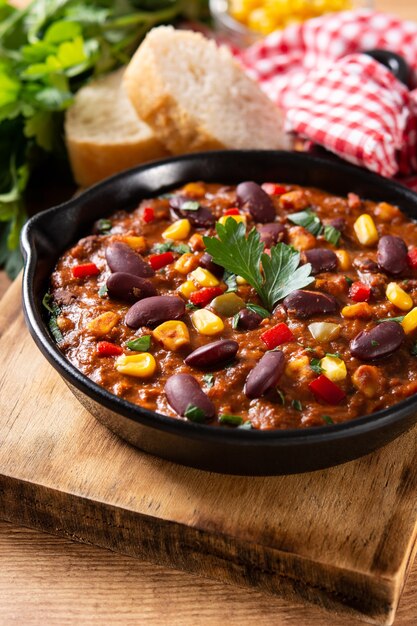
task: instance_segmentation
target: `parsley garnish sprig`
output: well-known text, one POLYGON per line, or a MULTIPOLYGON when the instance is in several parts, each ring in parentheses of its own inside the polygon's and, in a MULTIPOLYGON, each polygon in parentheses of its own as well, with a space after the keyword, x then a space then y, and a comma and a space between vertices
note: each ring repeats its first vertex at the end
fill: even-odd
POLYGON ((218 237, 203 237, 207 251, 212 257, 214 262, 228 271, 244 278, 256 291, 266 308, 271 311, 276 304, 294 290, 302 288, 312 283, 314 279, 311 275, 311 267, 309 263, 299 266, 300 260, 300 253, 284 243, 278 243, 270 249, 270 256, 264 253, 264 245, 260 240, 260 235, 255 229, 251 230, 246 238, 245 225, 229 218, 224 225, 217 223, 216 228, 218 237))

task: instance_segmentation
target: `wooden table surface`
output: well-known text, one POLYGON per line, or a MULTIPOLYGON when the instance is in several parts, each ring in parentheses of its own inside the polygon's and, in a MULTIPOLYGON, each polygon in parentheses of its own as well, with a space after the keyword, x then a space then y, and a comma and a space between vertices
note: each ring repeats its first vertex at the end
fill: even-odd
MULTIPOLYGON (((147 623, 154 625, 216 625, 223 621, 243 625, 255 621, 259 624, 306 626, 355 626, 352 620, 327 614, 313 607, 309 608, 294 605, 256 591, 229 586, 189 574, 139 561, 90 546, 80 544, 0 521, 0 626, 36 626, 45 624, 52 626, 140 624, 147 623)), ((395 626, 414 626, 417 622, 417 560, 406 584, 395 622, 395 626)), ((375 0, 378 9, 392 12, 402 17, 417 20, 417 0, 375 0)), ((0 271, 0 298, 10 282, 0 271)))

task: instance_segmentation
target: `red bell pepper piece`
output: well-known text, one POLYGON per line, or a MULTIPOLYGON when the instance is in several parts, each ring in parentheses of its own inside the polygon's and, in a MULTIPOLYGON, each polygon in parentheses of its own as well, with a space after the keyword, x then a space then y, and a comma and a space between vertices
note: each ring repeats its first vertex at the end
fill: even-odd
POLYGON ((285 187, 281 185, 273 183, 268 183, 268 182, 262 184, 262 189, 269 195, 281 195, 285 193, 287 191, 285 187))
POLYGON ((218 296, 223 294, 223 289, 219 287, 207 287, 195 292, 191 294, 189 299, 194 305, 203 307, 210 303, 214 298, 218 296))
POLYGON ((349 297, 356 302, 364 302, 369 300, 371 295, 371 288, 363 283, 359 281, 352 283, 349 292, 349 297))
POLYGON ((232 208, 225 210, 223 214, 226 216, 231 215, 239 215, 240 213, 238 208, 232 208))
POLYGON ((73 277, 78 278, 83 278, 98 275, 100 272, 99 268, 97 267, 95 263, 86 263, 82 264, 72 267, 72 273, 73 277))
POLYGON ((149 256, 148 260, 151 266, 155 271, 173 262, 175 258, 172 252, 169 251, 164 253, 151 255, 149 256))
POLYGON ((123 349, 119 346, 115 344, 105 341, 100 341, 97 345, 97 351, 98 355, 103 357, 112 356, 118 356, 123 354, 123 349))
POLYGON ((260 337, 264 342, 269 350, 272 350, 279 345, 293 340, 294 336, 292 332, 289 328, 285 323, 280 323, 273 327, 262 333, 260 337))
POLYGON ((145 207, 143 210, 143 220, 145 223, 149 223, 154 221, 155 219, 155 215, 153 207, 145 207))
POLYGON ((408 252, 407 257, 407 261, 409 266, 413 269, 417 269, 417 248, 413 248, 408 252))
POLYGON ((320 400, 328 404, 335 405, 339 404, 346 396, 345 392, 322 373, 318 378, 309 383, 309 387, 318 400, 320 400))

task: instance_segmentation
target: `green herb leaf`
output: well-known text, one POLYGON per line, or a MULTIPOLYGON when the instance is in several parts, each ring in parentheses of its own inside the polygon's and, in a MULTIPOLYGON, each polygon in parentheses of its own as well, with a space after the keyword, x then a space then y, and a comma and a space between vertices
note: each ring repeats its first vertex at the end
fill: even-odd
POLYGON ((42 300, 42 304, 51 314, 55 316, 59 315, 60 311, 60 309, 58 305, 54 302, 52 295, 48 292, 46 292, 42 300))
POLYGON ((392 317, 384 318, 376 320, 374 321, 378 324, 384 322, 391 321, 401 323, 404 319, 405 316, 399 316, 397 317, 392 317))
POLYGON ((197 211, 200 207, 200 203, 196 201, 187 201, 182 204, 181 205, 181 211, 185 210, 186 211, 197 211))
POLYGON ((233 316, 231 325, 234 330, 235 330, 238 328, 240 316, 239 317, 239 313, 237 313, 233 316))
POLYGON ((191 249, 190 248, 187 244, 180 244, 176 245, 173 245, 171 248, 172 251, 181 255, 186 253, 190 253, 191 249))
POLYGON ((321 359, 315 358, 313 359, 312 359, 310 363, 310 367, 315 373, 320 374, 321 374, 323 370, 320 364, 321 359))
POLYGON ((345 275, 344 277, 349 287, 350 286, 352 285, 354 281, 348 276, 345 275))
POLYGON ((49 321, 48 324, 50 331, 54 338, 57 343, 61 342, 63 340, 63 336, 57 324, 57 320, 56 316, 51 316, 49 321))
POLYGON ((184 416, 191 421, 199 423, 201 423, 205 420, 205 415, 204 411, 200 408, 190 403, 187 407, 185 411, 184 416))
POLYGON ((104 297, 108 292, 108 289, 106 284, 102 284, 99 289, 98 293, 100 297, 104 297))
POLYGON ((234 292, 238 291, 237 290, 236 274, 231 273, 226 270, 224 273, 223 278, 223 282, 227 285, 227 289, 225 293, 234 292))
POLYGON ((340 354, 341 353, 326 353, 326 356, 340 359, 342 358, 340 354))
POLYGON ((251 430, 253 429, 253 425, 252 424, 250 420, 246 421, 242 424, 236 427, 239 429, 247 430, 251 430))
POLYGON ((293 408, 298 411, 302 411, 303 409, 303 407, 301 401, 297 400, 292 400, 291 404, 292 408, 293 408))
POLYGON ((195 305, 191 302, 187 302, 186 305, 185 304, 187 310, 198 310, 199 308, 199 307, 195 305))
POLYGON ((371 340, 371 346, 373 347, 377 347, 379 346, 379 342, 375 340, 371 340))
POLYGON ((266 307, 271 310, 277 302, 296 289, 301 289, 315 280, 311 275, 311 264, 306 264, 299 267, 300 259, 300 254, 291 247, 283 243, 279 243, 270 249, 271 257, 263 253, 264 245, 260 240, 260 234, 254 229, 245 237, 245 225, 229 218, 224 225, 217 223, 216 227, 218 238, 203 236, 207 251, 212 257, 214 262, 223 267, 230 272, 243 277, 257 292, 266 307), (263 268, 263 277, 260 268, 261 260, 263 268))
POLYGON ((252 303, 246 303, 246 308, 261 316, 263 318, 267 318, 271 316, 271 315, 267 310, 260 306, 252 303))
POLYGON ((244 423, 242 417, 236 415, 228 414, 221 414, 218 419, 220 423, 235 426, 240 426, 244 423))
POLYGON ((328 424, 334 424, 334 422, 332 418, 330 416, 326 415, 322 415, 322 419, 328 424))
POLYGON ((277 393, 281 401, 281 403, 284 407, 286 403, 285 395, 284 394, 280 389, 276 388, 277 393))
POLYGON ((109 220, 104 218, 97 221, 97 229, 100 234, 104 234, 111 230, 112 226, 112 222, 109 220))
POLYGON ((324 238, 330 243, 335 246, 337 246, 339 242, 341 236, 341 232, 332 226, 327 224, 324 228, 324 238))
POLYGON ((204 375, 202 379, 206 386, 209 388, 213 387, 215 379, 214 375, 210 373, 208 373, 204 375))
POLYGON ((140 351, 145 352, 150 349, 151 341, 151 335, 145 335, 140 337, 139 337, 126 343, 126 347, 133 351, 140 351))
POLYGON ((315 212, 310 209, 288 215, 288 220, 297 225, 301 226, 307 230, 316 237, 321 234, 323 230, 322 224, 319 218, 315 212))
POLYGON ((175 245, 174 240, 168 240, 163 243, 157 243, 153 245, 151 252, 159 254, 164 253, 168 251, 172 251, 181 254, 190 253, 190 247, 185 244, 181 244, 175 245))

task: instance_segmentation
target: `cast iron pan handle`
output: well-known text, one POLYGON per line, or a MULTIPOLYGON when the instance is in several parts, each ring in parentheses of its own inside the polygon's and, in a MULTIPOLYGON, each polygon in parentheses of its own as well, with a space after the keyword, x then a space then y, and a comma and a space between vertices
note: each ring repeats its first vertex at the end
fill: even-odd
POLYGON ((410 69, 408 64, 403 57, 391 51, 380 49, 374 49, 372 50, 364 50, 363 53, 371 57, 388 68, 395 77, 406 86, 409 87, 410 69))

